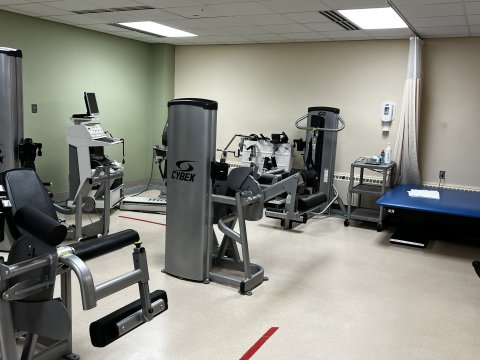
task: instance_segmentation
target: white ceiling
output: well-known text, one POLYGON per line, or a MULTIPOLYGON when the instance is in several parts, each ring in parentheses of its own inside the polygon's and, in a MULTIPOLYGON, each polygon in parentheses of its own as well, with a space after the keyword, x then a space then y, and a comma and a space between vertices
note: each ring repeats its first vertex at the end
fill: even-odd
MULTIPOLYGON (((385 30, 360 30, 348 31, 324 17, 318 11, 360 8, 387 7, 386 0, 263 0, 253 1, 231 0, 55 0, 0 0, 0 9, 58 22, 151 43, 168 43, 177 45, 192 44, 225 44, 326 41, 407 38, 413 35, 409 29, 385 30), (149 20, 199 35, 192 38, 160 38, 111 26, 110 23, 149 20), (120 8, 134 6, 146 6, 154 9, 77 14, 72 11, 120 8)), ((422 38, 480 36, 480 1, 468 0, 393 0, 393 2, 422 38)))

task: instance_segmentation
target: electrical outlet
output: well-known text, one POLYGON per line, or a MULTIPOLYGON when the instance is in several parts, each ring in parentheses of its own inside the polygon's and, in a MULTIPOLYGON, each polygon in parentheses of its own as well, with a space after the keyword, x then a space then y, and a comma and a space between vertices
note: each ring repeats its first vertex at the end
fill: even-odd
POLYGON ((37 104, 33 104, 32 103, 31 108, 32 113, 37 113, 38 111, 38 106, 37 104))
POLYGON ((444 180, 445 179, 445 175, 446 171, 440 170, 439 173, 439 178, 440 180, 444 180))

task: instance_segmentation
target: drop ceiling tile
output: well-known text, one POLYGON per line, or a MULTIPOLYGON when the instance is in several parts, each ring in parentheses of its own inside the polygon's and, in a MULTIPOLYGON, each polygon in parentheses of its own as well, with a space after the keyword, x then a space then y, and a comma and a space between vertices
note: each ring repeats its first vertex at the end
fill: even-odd
POLYGON ((191 29, 181 29, 192 33, 196 35, 200 36, 221 35, 232 34, 228 31, 229 29, 222 28, 208 27, 209 28, 191 29))
POLYGON ((305 24, 307 27, 315 31, 321 32, 326 31, 339 31, 343 30, 343 28, 333 22, 324 22, 322 23, 313 23, 305 24))
POLYGON ((43 4, 32 3, 28 4, 24 4, 14 5, 8 6, 8 8, 14 10, 12 11, 18 10, 30 13, 39 16, 48 16, 63 15, 70 14, 70 12, 64 10, 43 5, 43 4))
POLYGON ((98 9, 98 6, 95 4, 91 4, 84 1, 72 0, 67 0, 63 1, 51 1, 47 3, 45 3, 49 6, 67 11, 76 11, 85 10, 98 9))
POLYGON ((460 36, 469 36, 468 26, 453 26, 451 27, 446 27, 424 28, 416 28, 417 32, 422 36, 429 37, 435 37, 451 35, 460 36))
POLYGON ((212 6, 206 5, 203 6, 193 6, 179 7, 169 8, 168 11, 174 14, 181 16, 185 18, 200 18, 217 17, 222 15, 217 13, 212 6))
POLYGON ((276 34, 261 34, 259 35, 245 35, 245 37, 253 41, 260 42, 284 42, 288 41, 287 39, 276 34))
POLYGON ((220 43, 243 42, 247 42, 249 40, 239 35, 213 35, 208 37, 209 39, 214 40, 220 43))
POLYGON ((183 19, 182 17, 167 11, 162 10, 158 9, 150 9, 148 10, 138 10, 129 12, 132 17, 138 18, 138 20, 145 20, 145 21, 149 20, 153 21, 172 20, 177 20, 183 19))
POLYGON ((141 6, 145 6, 142 2, 130 0, 88 0, 88 2, 97 6, 97 8, 109 8, 122 7, 141 6))
POLYGON ((268 31, 259 26, 242 26, 240 27, 231 27, 227 29, 230 33, 235 34, 242 35, 261 34, 265 34, 269 33, 268 31))
POLYGON ((341 31, 326 32, 322 34, 322 35, 329 39, 334 40, 364 40, 373 38, 369 35, 369 34, 362 30, 354 30, 346 31, 348 30, 343 30, 341 31))
POLYGON ((195 0, 141 0, 141 3, 147 5, 153 6, 160 9, 167 8, 175 7, 190 6, 194 6, 199 4, 194 1, 195 0))
POLYGON ((480 14, 480 2, 476 1, 477 2, 466 2, 465 5, 466 10, 467 14, 480 14))
POLYGON ((312 41, 327 40, 325 37, 318 33, 314 32, 309 32, 305 33, 294 33, 282 34, 282 37, 286 38, 290 40, 299 41, 297 40, 304 41, 312 41))
POLYGON ((445 16, 464 15, 464 9, 462 3, 452 3, 448 4, 428 5, 398 6, 403 15, 408 18, 413 17, 424 17, 445 16))
POLYGON ((231 16, 252 15, 271 14, 275 12, 259 3, 255 2, 240 2, 238 3, 220 4, 211 6, 216 13, 221 16, 231 16))
POLYGON ((355 0, 322 0, 322 2, 326 4, 330 9, 335 10, 351 9, 374 8, 388 7, 385 0, 361 0, 363 1, 355 0))
POLYGON ((480 35, 480 25, 473 25, 475 26, 470 26, 470 29, 471 33, 476 35, 480 35))
POLYGON ((173 27, 179 29, 188 28, 192 29, 201 28, 205 28, 209 27, 209 24, 204 23, 205 19, 181 19, 177 20, 162 20, 161 24, 173 27))
POLYGON ((284 15, 278 14, 267 14, 265 15, 257 15, 241 16, 237 16, 237 18, 241 19, 251 24, 256 25, 268 25, 287 24, 291 24, 295 22, 284 15))
POLYGON ((260 1, 261 4, 275 11, 280 13, 301 12, 314 11, 327 10, 328 8, 322 1, 316 0, 294 0, 296 1, 288 0, 270 0, 266 1, 260 1))
POLYGON ((98 23, 112 23, 127 22, 138 21, 138 18, 135 17, 131 15, 132 11, 122 11, 120 12, 95 13, 87 14, 85 15, 87 16, 98 21, 96 22, 98 23))
POLYGON ((313 12, 312 10, 311 12, 307 12, 289 13, 285 14, 285 16, 299 23, 315 23, 326 22, 330 22, 332 21, 328 19, 317 11, 313 12))
POLYGON ((371 36, 376 39, 391 38, 408 38, 414 35, 411 31, 411 30, 407 28, 408 29, 385 29, 367 30, 363 30, 371 36))
POLYGON ((233 17, 223 16, 221 17, 213 18, 209 18, 203 19, 203 22, 208 26, 222 27, 241 26, 248 26, 249 24, 244 20, 239 17, 233 17))
POLYGON ((394 0, 394 4, 398 6, 403 5, 428 5, 441 4, 456 3, 460 3, 463 1, 461 0, 394 0))
POLYGON ((312 30, 300 24, 287 24, 285 25, 273 25, 261 26, 265 29, 270 32, 280 34, 284 33, 305 32, 309 32, 312 30))
POLYGON ((462 26, 462 25, 466 26, 467 24, 466 20, 467 20, 465 16, 441 16, 443 17, 419 18, 410 18, 410 22, 414 28, 419 27, 432 27, 453 26, 462 26))
POLYGON ((98 24, 103 22, 97 19, 91 18, 86 15, 76 14, 72 14, 70 15, 53 16, 46 18, 56 21, 63 22, 68 24, 81 25, 98 24))
POLYGON ((469 15, 468 17, 468 21, 469 25, 480 25, 480 15, 469 15))
POLYGON ((22 4, 29 3, 28 1, 20 0, 0 0, 0 6, 5 5, 9 5, 22 4))

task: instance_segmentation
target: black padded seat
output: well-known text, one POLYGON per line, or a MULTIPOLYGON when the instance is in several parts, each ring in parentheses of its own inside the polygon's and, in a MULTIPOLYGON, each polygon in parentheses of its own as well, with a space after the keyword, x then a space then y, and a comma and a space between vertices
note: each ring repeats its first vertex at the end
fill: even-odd
POLYGON ((10 232, 14 239, 18 239, 24 233, 16 224, 13 217, 19 209, 25 206, 30 206, 51 218, 58 221, 57 215, 51 199, 41 180, 38 177, 34 170, 25 168, 21 168, 4 171, 0 180, 9 195, 9 198, 12 205, 12 210, 5 215, 10 232))
POLYGON ((316 208, 328 200, 326 194, 322 193, 314 193, 316 194, 306 195, 300 195, 298 199, 298 209, 300 213, 302 213, 316 208))

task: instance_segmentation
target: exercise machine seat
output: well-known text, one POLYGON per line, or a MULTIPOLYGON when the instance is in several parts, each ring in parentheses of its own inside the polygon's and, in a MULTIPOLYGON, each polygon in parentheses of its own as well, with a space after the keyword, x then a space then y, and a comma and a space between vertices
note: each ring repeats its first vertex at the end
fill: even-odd
POLYGON ((6 214, 6 220, 13 239, 17 239, 25 233, 15 222, 14 217, 17 211, 21 208, 27 206, 33 207, 54 220, 59 221, 51 199, 42 182, 37 175, 34 170, 25 168, 7 170, 3 172, 0 180, 8 194, 12 207, 11 211, 6 214))
POLYGON ((327 201, 327 197, 326 194, 319 192, 321 193, 316 193, 308 195, 299 195, 298 200, 298 209, 301 213, 314 209, 327 201))

